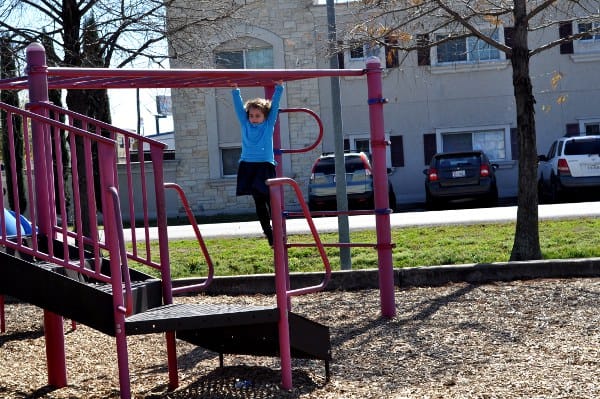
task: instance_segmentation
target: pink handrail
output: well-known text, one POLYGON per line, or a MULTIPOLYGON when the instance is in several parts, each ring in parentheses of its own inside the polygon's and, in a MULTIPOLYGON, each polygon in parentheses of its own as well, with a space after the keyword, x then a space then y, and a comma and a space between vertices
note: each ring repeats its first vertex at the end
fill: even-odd
MULTIPOLYGON (((286 296, 290 297, 307 294, 319 291, 325 288, 329 281, 331 276, 331 266, 318 232, 314 223, 308 207, 304 200, 302 192, 297 183, 293 179, 285 177, 281 177, 267 180, 267 184, 270 188, 271 198, 272 203, 280 203, 279 190, 275 190, 276 187, 280 187, 286 184, 292 187, 298 199, 309 226, 310 231, 314 239, 325 268, 325 275, 321 283, 317 285, 296 289, 286 291, 286 296)), ((283 218, 279 212, 274 212, 272 216, 273 220, 274 230, 278 226, 282 226, 283 218)), ((276 256, 275 265, 277 274, 285 273, 287 269, 280 259, 276 256)), ((284 241, 284 234, 274 234, 275 240, 284 241)), ((280 209, 273 205, 271 209, 280 209)))
POLYGON ((125 241, 123 231, 123 226, 121 216, 120 218, 121 213, 119 197, 117 189, 113 187, 108 188, 113 198, 113 205, 115 213, 115 219, 117 227, 117 235, 119 243, 119 250, 121 269, 122 278, 125 290, 124 303, 123 307, 118 307, 119 311, 127 315, 132 314, 133 304, 131 282, 129 270, 127 262, 127 254, 125 246, 125 241))
POLYGON ((283 149, 275 150, 282 154, 285 153, 297 153, 308 152, 312 150, 318 146, 322 140, 323 136, 323 125, 321 120, 319 116, 313 111, 309 109, 305 108, 288 108, 284 109, 280 109, 279 112, 282 113, 303 112, 313 116, 318 125, 319 129, 318 135, 314 143, 306 147, 301 148, 297 149, 283 149))
POLYGON ((208 271, 206 280, 203 283, 177 287, 172 288, 172 294, 178 294, 200 291, 206 288, 212 282, 214 274, 214 268, 213 263, 203 238, 197 224, 193 213, 189 205, 189 203, 182 188, 178 185, 174 183, 164 183, 165 188, 174 189, 178 194, 188 217, 190 224, 193 228, 200 247, 207 263, 208 271))

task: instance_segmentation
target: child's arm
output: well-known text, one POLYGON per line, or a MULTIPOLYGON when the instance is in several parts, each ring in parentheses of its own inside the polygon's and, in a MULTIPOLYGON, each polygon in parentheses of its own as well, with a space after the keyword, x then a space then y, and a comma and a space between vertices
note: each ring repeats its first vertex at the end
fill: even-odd
POLYGON ((247 116, 246 112, 241 95, 240 89, 239 89, 236 84, 232 90, 232 96, 234 108, 239 121, 243 124, 247 120, 247 116))
POLYGON ((269 113, 268 119, 271 124, 274 124, 278 116, 280 100, 284 89, 282 81, 278 81, 275 87, 275 90, 271 100, 271 107, 269 113))

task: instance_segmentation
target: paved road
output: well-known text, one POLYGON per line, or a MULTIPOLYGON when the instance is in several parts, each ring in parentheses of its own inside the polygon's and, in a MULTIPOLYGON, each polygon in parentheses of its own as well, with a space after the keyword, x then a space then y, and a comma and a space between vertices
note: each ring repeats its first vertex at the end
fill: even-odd
MULTIPOLYGON (((517 206, 505 206, 503 207, 487 208, 458 209, 438 211, 432 211, 398 212, 391 215, 390 220, 393 227, 428 226, 443 224, 466 224, 508 222, 516 220, 517 206)), ((584 217, 600 217, 600 202, 582 202, 561 204, 539 205, 539 220, 584 217)), ((228 236, 261 236, 262 232, 258 221, 250 222, 203 224, 199 225, 203 238, 210 238, 228 236)), ((376 216, 370 215, 349 216, 349 225, 351 230, 357 230, 374 228, 376 216)), ((319 232, 336 232, 338 228, 337 217, 321 217, 313 219, 319 232)), ((192 227, 187 225, 169 227, 169 237, 173 239, 194 237, 194 231, 192 227)), ((291 219, 286 222, 288 235, 308 232, 308 225, 304 219, 291 219)), ((151 229, 151 236, 155 238, 155 229, 151 229)), ((129 239, 127 233, 125 238, 129 239)))

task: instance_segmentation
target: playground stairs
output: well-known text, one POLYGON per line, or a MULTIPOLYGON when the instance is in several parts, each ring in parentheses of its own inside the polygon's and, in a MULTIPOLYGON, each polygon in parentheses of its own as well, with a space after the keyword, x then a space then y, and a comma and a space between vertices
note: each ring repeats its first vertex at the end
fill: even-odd
MULTIPOLYGON (((279 311, 276 306, 268 307, 201 304, 162 304, 162 284, 160 280, 130 268, 133 298, 132 314, 126 318, 125 329, 127 335, 147 334, 174 331, 177 338, 217 353, 222 367, 224 354, 241 354, 261 356, 276 356, 280 354, 278 332, 279 311)), ((0 295, 7 295, 39 307, 114 337, 113 303, 111 286, 57 265, 17 256, 0 251, 0 295)), ((330 344, 329 328, 292 312, 288 312, 291 356, 296 358, 324 360, 326 375, 329 376, 330 344)), ((55 244, 55 254, 61 253, 62 242, 55 244)), ((70 246, 70 256, 77 254, 77 248, 70 246)), ((108 260, 104 260, 103 268, 108 269, 108 260)), ((108 274, 108 270, 102 272, 108 274)))

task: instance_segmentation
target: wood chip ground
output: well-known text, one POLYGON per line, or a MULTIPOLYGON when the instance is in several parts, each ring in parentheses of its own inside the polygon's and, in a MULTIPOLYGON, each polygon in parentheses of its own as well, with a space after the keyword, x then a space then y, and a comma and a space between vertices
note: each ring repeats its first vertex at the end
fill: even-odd
MULTIPOLYGON (((397 316, 389 321, 380 317, 379 292, 375 290, 319 293, 293 299, 293 310, 331 327, 332 345, 331 381, 325 382, 323 362, 296 359, 293 364, 293 391, 280 390, 279 359, 225 355, 225 367, 220 370, 217 354, 178 341, 180 388, 168 393, 165 347, 163 335, 134 336, 128 338, 132 392, 135 398, 159 399, 176 398, 320 398, 403 398, 600 398, 600 278, 584 279, 555 279, 520 281, 480 285, 461 283, 439 287, 396 289, 397 316)), ((42 311, 29 305, 10 302, 6 306, 7 332, 0 336, 0 398, 118 398, 119 390, 114 339, 80 324, 73 332, 70 321, 65 320, 65 333, 69 387, 56 389, 47 386, 42 311)), ((272 305, 275 298, 268 296, 196 296, 175 298, 177 302, 196 301, 272 305)))

